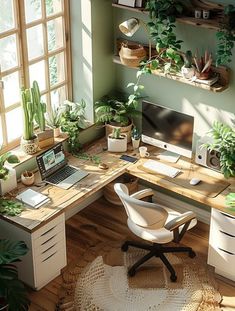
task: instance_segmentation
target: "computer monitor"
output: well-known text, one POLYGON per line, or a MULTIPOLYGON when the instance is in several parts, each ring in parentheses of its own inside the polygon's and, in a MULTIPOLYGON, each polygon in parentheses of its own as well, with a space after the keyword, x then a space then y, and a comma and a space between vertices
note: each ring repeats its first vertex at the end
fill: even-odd
POLYGON ((192 156, 192 150, 193 130, 194 120, 193 116, 192 116, 179 112, 173 110, 144 100, 142 103, 142 141, 144 142, 181 155, 191 158, 192 156))

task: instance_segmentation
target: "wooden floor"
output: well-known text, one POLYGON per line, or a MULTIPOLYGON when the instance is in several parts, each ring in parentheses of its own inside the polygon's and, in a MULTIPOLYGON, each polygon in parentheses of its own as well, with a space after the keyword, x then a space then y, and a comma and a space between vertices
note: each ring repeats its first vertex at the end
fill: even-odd
MULTIPOLYGON (((68 263, 69 263, 75 260, 80 252, 84 251, 87 247, 92 246, 102 241, 106 241, 111 239, 116 240, 123 240, 128 237, 129 239, 134 238, 127 227, 126 222, 126 215, 122 207, 115 206, 109 203, 103 198, 101 198, 87 207, 82 211, 71 218, 66 223, 67 251, 68 263)), ((30 290, 29 291, 31 302, 30 311, 54 311, 58 298, 57 292, 58 293, 62 280, 61 276, 59 276, 45 287, 37 292, 30 290)), ((183 241, 184 245, 192 246, 198 255, 206 261, 207 255, 208 245, 209 227, 202 223, 198 223, 198 225, 185 235, 183 241)), ((223 281, 218 279, 220 293, 225 297, 222 305, 224 310, 228 311, 235 310, 235 284, 229 285, 223 281)))

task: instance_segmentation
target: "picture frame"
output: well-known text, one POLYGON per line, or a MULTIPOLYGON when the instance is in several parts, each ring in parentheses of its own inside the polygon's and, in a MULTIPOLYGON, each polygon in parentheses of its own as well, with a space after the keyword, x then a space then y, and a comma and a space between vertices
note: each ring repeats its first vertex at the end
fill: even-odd
POLYGON ((135 7, 136 4, 136 0, 118 0, 118 4, 131 7, 135 7))

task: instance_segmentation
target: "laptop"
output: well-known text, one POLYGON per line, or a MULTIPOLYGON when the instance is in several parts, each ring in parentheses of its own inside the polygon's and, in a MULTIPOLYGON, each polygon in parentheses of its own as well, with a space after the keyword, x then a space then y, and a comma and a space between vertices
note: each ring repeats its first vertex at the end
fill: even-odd
POLYGON ((87 172, 73 166, 69 165, 67 160, 63 151, 62 143, 59 143, 52 148, 37 156, 36 159, 39 170, 42 180, 59 187, 64 189, 68 189, 83 178, 89 174, 87 172))

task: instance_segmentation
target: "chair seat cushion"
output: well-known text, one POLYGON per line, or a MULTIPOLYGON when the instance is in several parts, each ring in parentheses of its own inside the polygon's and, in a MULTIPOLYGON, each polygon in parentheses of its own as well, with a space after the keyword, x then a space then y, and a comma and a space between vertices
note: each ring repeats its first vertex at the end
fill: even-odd
MULTIPOLYGON (((174 238, 173 231, 168 230, 163 227, 159 228, 158 225, 154 225, 147 227, 143 227, 138 225, 133 222, 132 222, 130 218, 129 217, 127 222, 129 229, 136 235, 143 239, 151 242, 154 243, 162 244, 171 242, 174 238)), ((167 223, 176 217, 182 214, 169 208, 164 207, 167 211, 168 212, 168 216, 166 222, 167 223)), ((190 224, 188 230, 195 226, 198 220, 194 219, 190 222, 190 224)), ((183 227, 183 225, 178 229, 181 231, 183 227)))

